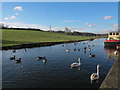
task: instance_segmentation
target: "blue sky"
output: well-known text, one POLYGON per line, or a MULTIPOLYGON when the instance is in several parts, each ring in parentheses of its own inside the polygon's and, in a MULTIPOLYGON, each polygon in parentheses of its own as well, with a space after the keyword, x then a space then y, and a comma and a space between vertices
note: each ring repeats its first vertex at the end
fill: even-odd
POLYGON ((64 30, 65 27, 69 27, 72 31, 89 32, 100 33, 104 33, 117 30, 118 24, 118 3, 116 2, 3 2, 2 5, 2 22, 10 26, 15 27, 29 27, 40 28, 46 30, 48 30, 50 25, 51 27, 52 25, 52 30, 64 30))

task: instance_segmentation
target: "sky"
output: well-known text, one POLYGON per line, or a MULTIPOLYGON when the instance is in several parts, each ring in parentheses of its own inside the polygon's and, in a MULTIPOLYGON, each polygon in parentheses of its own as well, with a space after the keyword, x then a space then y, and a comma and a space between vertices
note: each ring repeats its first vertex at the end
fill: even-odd
POLYGON ((3 2, 2 5, 2 21, 0 21, 6 25, 14 27, 36 28, 39 28, 45 30, 49 30, 50 25, 52 27, 51 29, 56 31, 59 30, 64 30, 66 26, 67 27, 73 31, 85 32, 98 33, 106 33, 112 31, 116 31, 118 28, 118 2, 3 2))

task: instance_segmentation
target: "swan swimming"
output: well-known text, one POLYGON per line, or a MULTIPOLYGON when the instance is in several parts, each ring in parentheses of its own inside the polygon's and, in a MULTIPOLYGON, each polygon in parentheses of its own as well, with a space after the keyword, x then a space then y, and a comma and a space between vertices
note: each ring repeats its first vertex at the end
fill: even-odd
POLYGON ((90 78, 91 80, 95 80, 99 79, 99 67, 100 65, 98 63, 97 68, 97 73, 95 73, 91 74, 90 78))
POLYGON ((80 60, 80 58, 78 58, 79 63, 76 63, 76 62, 72 64, 71 63, 71 67, 79 67, 81 65, 80 60))

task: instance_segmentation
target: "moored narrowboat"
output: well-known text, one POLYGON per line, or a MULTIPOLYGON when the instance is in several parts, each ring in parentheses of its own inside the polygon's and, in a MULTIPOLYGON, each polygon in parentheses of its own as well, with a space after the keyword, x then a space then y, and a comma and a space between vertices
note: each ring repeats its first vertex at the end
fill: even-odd
POLYGON ((120 32, 109 32, 108 34, 108 38, 109 39, 105 40, 104 45, 106 47, 116 48, 116 46, 120 44, 120 32))

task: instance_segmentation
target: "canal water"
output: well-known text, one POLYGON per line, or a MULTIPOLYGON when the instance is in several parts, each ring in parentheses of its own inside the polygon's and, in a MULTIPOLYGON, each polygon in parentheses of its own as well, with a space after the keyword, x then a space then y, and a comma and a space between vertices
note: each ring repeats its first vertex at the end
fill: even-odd
POLYGON ((104 48, 104 43, 105 39, 95 39, 95 40, 88 42, 90 41, 85 41, 76 43, 62 44, 51 46, 44 47, 30 48, 26 48, 27 52, 24 52, 24 49, 17 49, 15 54, 14 52, 13 54, 13 50, 2 50, 2 87, 5 88, 99 88, 99 87, 109 71, 117 57, 114 53, 115 50, 108 49, 104 48), (96 81, 91 82, 90 77, 92 73, 96 72, 96 67, 99 63, 100 65, 100 78, 96 81), (77 68, 71 68, 70 65, 74 62, 78 62, 78 61, 79 56, 81 59, 81 66, 77 68), (10 57, 14 57, 12 56, 16 55, 16 59, 21 58, 22 58, 21 63, 16 63, 15 60, 10 60, 10 57), (41 60, 37 60, 38 55, 42 57, 45 56, 47 60, 46 64, 41 60), (96 56, 93 58, 89 58, 89 54, 90 52, 96 56), (84 49, 84 46, 87 46, 86 53, 83 53, 84 49), (91 50, 89 53, 88 49, 88 45, 90 45, 91 50), (66 49, 69 49, 69 52, 66 52, 66 49))

